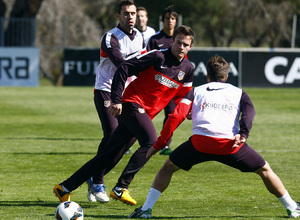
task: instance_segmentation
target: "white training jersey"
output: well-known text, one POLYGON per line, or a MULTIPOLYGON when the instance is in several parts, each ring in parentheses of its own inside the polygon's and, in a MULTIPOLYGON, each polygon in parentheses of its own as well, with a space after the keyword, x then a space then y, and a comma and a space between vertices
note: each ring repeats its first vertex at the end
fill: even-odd
POLYGON ((143 32, 141 32, 143 36, 145 43, 146 47, 147 45, 149 40, 151 36, 152 36, 157 32, 151 27, 147 26, 146 30, 143 32))
MULTIPOLYGON (((117 27, 116 27, 106 33, 104 40, 102 36, 101 41, 105 41, 105 45, 108 49, 113 47, 111 46, 112 35, 115 35, 118 40, 119 50, 121 52, 122 56, 125 60, 129 59, 141 54, 144 48, 143 47, 144 44, 142 35, 136 28, 132 29, 137 33, 132 41, 127 34, 117 27)), ((97 68, 96 73, 95 89, 100 90, 111 92, 111 86, 114 74, 117 68, 107 55, 101 51, 100 56, 100 62, 97 68)))
POLYGON ((242 94, 242 89, 236 87, 228 83, 218 82, 211 82, 195 88, 194 91, 194 99, 192 109, 192 116, 193 126, 192 128, 193 134, 215 137, 220 138, 231 138, 239 132, 239 124, 240 106, 240 102, 242 94))

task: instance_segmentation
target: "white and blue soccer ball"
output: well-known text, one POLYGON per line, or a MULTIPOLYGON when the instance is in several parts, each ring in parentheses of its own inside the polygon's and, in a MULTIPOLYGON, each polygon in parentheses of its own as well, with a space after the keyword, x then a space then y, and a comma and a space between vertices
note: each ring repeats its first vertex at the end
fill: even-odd
POLYGON ((83 220, 84 216, 83 211, 79 204, 73 201, 68 201, 64 202, 59 205, 58 206, 55 213, 55 219, 58 220, 83 220))

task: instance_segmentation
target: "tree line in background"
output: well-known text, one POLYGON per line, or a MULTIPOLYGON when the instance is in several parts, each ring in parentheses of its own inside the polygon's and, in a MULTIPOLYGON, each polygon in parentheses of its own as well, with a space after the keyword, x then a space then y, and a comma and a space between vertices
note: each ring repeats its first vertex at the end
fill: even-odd
MULTIPOLYGON (((164 8, 169 5, 174 5, 177 12, 183 16, 183 24, 190 26, 196 32, 196 46, 228 47, 238 45, 256 47, 290 47, 292 31, 293 15, 300 12, 300 0, 288 0, 203 0, 199 1, 195 0, 150 0, 136 0, 137 6, 143 6, 148 10, 149 18, 149 25, 158 30, 159 17, 162 13, 164 8)), ((114 22, 115 11, 112 10, 117 1, 111 0, 93 1, 95 0, 84 0, 86 4, 85 12, 91 17, 95 19, 102 29, 107 30, 116 24, 114 22)), ((298 46, 300 46, 300 31, 298 34, 298 46)))
MULTIPOLYGON (((150 0, 135 0, 137 6, 144 6, 148 11, 149 20, 148 25, 159 31, 159 18, 163 11, 163 9, 169 5, 174 5, 175 10, 182 15, 182 23, 191 27, 195 33, 195 46, 206 47, 283 47, 290 48, 292 36, 293 14, 300 14, 300 0, 183 0, 150 0)), ((45 71, 50 73, 57 85, 61 81, 62 73, 62 65, 63 47, 78 46, 99 47, 100 43, 100 38, 104 33, 117 25, 116 8, 118 0, 13 0, 0 0, 0 17, 23 17, 36 18, 36 44, 40 49, 41 65, 45 71)), ((295 47, 300 47, 300 28, 298 28, 296 38, 295 47)), ((298 20, 298 27, 300 27, 300 17, 298 20)))

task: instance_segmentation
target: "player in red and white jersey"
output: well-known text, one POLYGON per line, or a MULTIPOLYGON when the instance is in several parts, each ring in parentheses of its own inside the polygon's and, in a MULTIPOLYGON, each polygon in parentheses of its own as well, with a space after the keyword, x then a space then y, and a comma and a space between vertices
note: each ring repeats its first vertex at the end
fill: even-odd
POLYGON ((139 105, 144 109, 148 116, 152 119, 167 105, 173 97, 177 104, 187 93, 192 87, 193 69, 190 62, 185 58, 180 61, 174 57, 172 50, 153 50, 124 63, 123 68, 118 69, 115 76, 112 91, 112 103, 135 103, 139 105), (125 79, 133 75, 138 75, 137 79, 136 79, 126 88, 122 98, 122 92, 124 89, 125 79))
POLYGON ((207 74, 208 83, 197 87, 190 91, 176 107, 174 111, 169 117, 155 145, 148 150, 147 157, 151 156, 163 148, 174 131, 186 117, 191 117, 193 124, 192 128, 193 134, 190 139, 175 149, 157 174, 148 194, 147 198, 143 206, 133 212, 128 218, 151 218, 151 212, 154 205, 159 198, 162 192, 169 186, 173 173, 180 169, 188 171, 196 164, 208 161, 217 161, 237 169, 243 172, 254 172, 260 176, 269 192, 273 194, 280 200, 287 210, 289 217, 296 217, 300 216, 300 204, 296 202, 292 199, 279 178, 272 170, 267 162, 253 149, 246 142, 254 120, 255 112, 254 107, 249 97, 245 91, 230 84, 226 83, 228 76, 229 65, 223 57, 217 55, 210 58, 207 64, 207 74))
POLYGON ((107 144, 100 149, 97 155, 83 166, 70 177, 54 188, 62 194, 56 193, 60 200, 70 199, 70 192, 77 188, 88 179, 99 172, 99 169, 104 169, 107 173, 117 164, 129 147, 128 144, 133 137, 137 138, 141 147, 133 154, 118 181, 109 196, 134 206, 137 202, 129 195, 128 187, 137 172, 145 165, 149 158, 145 158, 149 148, 154 144, 157 139, 156 131, 152 120, 165 106, 173 97, 177 103, 192 89, 193 75, 194 67, 185 57, 192 46, 194 35, 193 31, 188 26, 180 26, 175 31, 171 48, 165 51, 155 50, 144 54, 123 62, 118 68, 115 74, 112 85, 112 101, 110 112, 119 119, 119 123, 112 135, 107 144), (134 75, 138 77, 124 90, 127 78, 134 75))

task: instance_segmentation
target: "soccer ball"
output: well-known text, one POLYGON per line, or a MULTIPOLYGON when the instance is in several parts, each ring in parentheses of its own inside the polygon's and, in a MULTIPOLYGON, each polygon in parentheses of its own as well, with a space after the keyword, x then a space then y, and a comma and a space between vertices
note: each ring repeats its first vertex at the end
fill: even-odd
POLYGON ((83 211, 79 204, 73 201, 67 201, 65 202, 64 202, 59 205, 58 206, 55 213, 55 219, 58 220, 83 220, 84 214, 83 216, 83 211))

